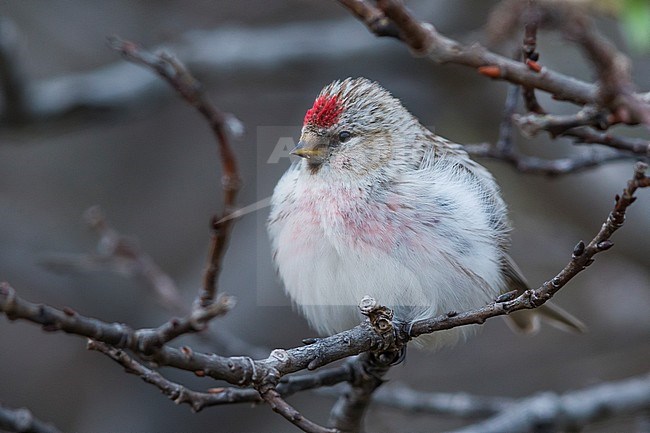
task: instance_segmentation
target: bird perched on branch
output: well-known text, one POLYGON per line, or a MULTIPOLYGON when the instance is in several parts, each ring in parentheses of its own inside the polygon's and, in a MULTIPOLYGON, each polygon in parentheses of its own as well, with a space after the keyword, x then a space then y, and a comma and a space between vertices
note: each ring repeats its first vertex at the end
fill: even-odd
MULTIPOLYGON (((361 318, 357 306, 364 295, 370 295, 380 304, 393 308, 396 320, 408 323, 453 311, 465 311, 493 301, 499 294, 514 290, 521 292, 529 288, 507 251, 509 244, 509 225, 506 208, 494 179, 486 169, 470 159, 462 147, 430 132, 386 90, 376 83, 364 78, 348 79, 326 85, 306 114, 299 143, 292 153, 302 158, 293 163, 275 187, 268 225, 275 263, 287 293, 316 330, 327 335, 359 325, 361 318)), ((465 326, 418 337, 414 344, 431 349, 455 342, 472 331, 472 327, 465 326)), ((567 328, 580 331, 584 328, 577 319, 548 302, 534 311, 567 328)), ((516 316, 516 323, 523 329, 529 331, 536 329, 537 319, 531 314, 516 316)))

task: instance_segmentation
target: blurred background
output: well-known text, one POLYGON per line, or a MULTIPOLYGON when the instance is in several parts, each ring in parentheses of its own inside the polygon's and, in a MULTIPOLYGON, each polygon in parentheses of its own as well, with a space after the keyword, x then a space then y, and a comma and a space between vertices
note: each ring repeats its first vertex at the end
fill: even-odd
MULTIPOLYGON (((7 281, 27 300, 72 308, 86 315, 139 327, 156 327, 170 317, 141 282, 108 271, 56 273, 42 265, 52 255, 86 253, 96 249, 96 235, 84 226, 81 215, 88 207, 99 204, 117 231, 132 236, 178 284, 188 306, 198 291, 207 252, 209 220, 221 207, 220 169, 215 142, 205 121, 152 74, 126 62, 108 48, 104 38, 113 34, 151 48, 165 45, 189 65, 217 106, 241 119, 246 131, 234 145, 244 182, 238 201, 244 206, 269 196, 290 160, 269 161, 273 150, 297 139, 304 113, 320 89, 331 80, 362 75, 380 82, 437 133, 462 144, 496 140, 507 86, 459 66, 438 66, 413 56, 396 41, 376 38, 334 1, 250 1, 71 0, 64 2, 0 2, 0 15, 17 37, 19 66, 36 99, 42 98, 43 117, 69 95, 86 94, 91 111, 76 106, 65 118, 0 128, 0 280, 7 281)), ((650 192, 641 190, 623 228, 613 236, 615 246, 558 294, 554 301, 579 316, 590 327, 587 335, 570 335, 545 326, 534 338, 512 334, 501 319, 489 320, 479 335, 462 345, 433 353, 410 351, 405 363, 391 370, 387 387, 401 382, 420 390, 518 397, 545 391, 562 392, 647 372, 650 355, 650 192)), ((84 339, 62 334, 47 334, 35 325, 0 318, 0 402, 13 407, 28 407, 37 417, 54 423, 65 432, 294 431, 293 427, 266 406, 238 405, 208 408, 195 415, 100 354, 86 351, 84 339)), ((512 254, 534 286, 553 276, 567 263, 576 242, 593 238, 632 172, 633 160, 557 178, 520 174, 501 162, 481 161, 497 176, 514 224, 512 254)), ((236 222, 219 289, 238 298, 236 309, 213 324, 257 346, 291 348, 314 334, 300 316, 292 310, 273 271, 264 224, 267 208, 236 222)), ((486 41, 481 29, 495 1, 442 0, 408 2, 419 18, 434 23, 440 32, 465 41, 486 41)), ((367 415, 367 432, 436 431, 462 426, 465 421, 373 407, 367 415)), ((556 34, 541 33, 538 45, 543 65, 584 80, 593 80, 593 73, 578 51, 556 34)), ((632 58, 636 85, 650 91, 650 55, 631 49, 617 18, 597 15, 598 27, 632 58)), ((563 139, 552 142, 543 136, 530 140, 514 134, 523 152, 547 158, 592 151, 563 139)), ((288 400, 307 416, 324 424, 334 398, 303 392, 288 400)), ((218 385, 211 380, 163 368, 162 373, 199 391, 218 385)), ((618 419, 591 426, 586 432, 633 431, 639 428, 634 419, 618 419)), ((552 113, 572 113, 576 109, 539 94, 540 103, 552 113)), ((178 342, 205 351, 217 350, 190 338, 178 342)), ((494 48, 510 56, 512 45, 494 48)))

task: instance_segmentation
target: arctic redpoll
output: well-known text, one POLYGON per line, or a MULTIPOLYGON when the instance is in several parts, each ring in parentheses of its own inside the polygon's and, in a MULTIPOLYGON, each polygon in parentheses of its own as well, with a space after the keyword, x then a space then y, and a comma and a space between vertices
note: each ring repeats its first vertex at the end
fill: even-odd
MULTIPOLYGON (((494 179, 486 169, 470 159, 461 146, 436 135, 424 127, 385 88, 364 78, 333 82, 324 88, 306 114, 299 143, 292 153, 302 158, 293 163, 275 188, 268 226, 275 264, 289 296, 315 329, 324 334, 336 333, 359 324, 362 318, 357 306, 364 295, 371 295, 378 303, 394 310, 396 320, 407 323, 452 311, 463 311, 492 302, 500 293, 528 289, 525 280, 507 252, 509 244, 509 225, 506 208, 494 179)), ((415 344, 430 349, 455 342, 476 328, 465 326, 416 338, 415 344)), ((569 328, 582 331, 583 325, 569 314, 547 303, 538 312, 569 328)), ((537 322, 531 314, 517 316, 519 326, 532 330, 537 322)))

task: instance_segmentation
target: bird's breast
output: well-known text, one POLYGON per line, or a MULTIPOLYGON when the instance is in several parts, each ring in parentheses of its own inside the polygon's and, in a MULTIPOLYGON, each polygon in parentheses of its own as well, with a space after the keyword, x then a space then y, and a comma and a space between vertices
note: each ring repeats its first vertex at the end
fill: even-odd
POLYGON ((301 195, 301 199, 297 204, 297 213, 306 217, 294 233, 295 238, 307 235, 306 231, 317 231, 321 233, 324 241, 331 243, 338 250, 355 250, 362 253, 374 250, 389 252, 399 245, 402 233, 406 228, 399 214, 399 204, 394 202, 388 202, 375 198, 367 191, 362 188, 344 187, 334 187, 330 186, 325 188, 313 188, 301 195))

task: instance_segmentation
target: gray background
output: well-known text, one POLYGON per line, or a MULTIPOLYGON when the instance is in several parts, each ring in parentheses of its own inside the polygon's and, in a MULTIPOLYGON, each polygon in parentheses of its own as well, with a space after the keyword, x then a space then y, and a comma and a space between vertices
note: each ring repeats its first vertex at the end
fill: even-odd
MULTIPOLYGON (((279 136, 297 136, 304 113, 321 87, 333 79, 362 75, 379 81, 396 95, 424 123, 451 140, 467 143, 496 139, 506 87, 459 66, 437 66, 413 57, 396 41, 376 39, 334 2, 278 1, 110 1, 73 0, 62 2, 20 1, 0 2, 0 15, 11 18, 21 32, 20 57, 29 80, 37 80, 94 69, 121 60, 105 46, 105 36, 116 34, 150 47, 179 41, 187 30, 223 28, 233 47, 252 34, 276 50, 255 51, 250 43, 242 49, 215 50, 213 71, 197 67, 196 72, 219 107, 237 115, 246 126, 246 134, 235 146, 245 184, 238 202, 246 205, 267 196, 289 162, 265 163, 279 136), (277 137, 269 132, 268 126, 278 126, 277 137), (316 39, 319 49, 309 48, 316 39)), ((143 248, 178 282, 189 305, 199 287, 206 254, 209 218, 221 207, 220 176, 213 138, 203 119, 168 90, 118 114, 78 117, 68 122, 0 132, 0 280, 8 281, 28 300, 70 307, 84 314, 137 327, 157 326, 169 317, 140 283, 106 272, 62 276, 45 270, 38 262, 49 254, 85 252, 94 249, 95 237, 81 223, 81 213, 91 205, 99 204, 119 231, 136 236, 143 248)), ((610 380, 622 379, 646 371, 650 357, 650 260, 648 191, 641 191, 623 229, 614 236, 615 247, 558 294, 555 301, 581 317, 591 329, 587 335, 567 335, 546 326, 535 338, 512 334, 501 320, 490 320, 479 335, 462 345, 435 353, 410 352, 405 364, 391 370, 390 383, 407 383, 418 389, 518 397, 544 390, 561 392, 610 380)), ((0 317, 0 402, 15 407, 25 406, 65 431, 85 432, 266 431, 296 430, 267 407, 243 405, 207 409, 197 415, 174 403, 100 354, 85 351, 83 339, 61 334, 48 335, 29 323, 10 323, 0 317)), ((485 162, 501 184, 514 224, 512 253, 533 285, 550 278, 565 265, 576 242, 594 236, 633 169, 630 161, 556 179, 520 174, 500 163, 485 162)), ((222 290, 238 297, 237 309, 215 323, 258 345, 289 348, 315 333, 290 309, 272 269, 264 226, 267 209, 237 222, 221 280, 222 290)), ((411 3, 419 16, 436 24, 442 33, 473 39, 493 2, 449 0, 411 3)), ((435 431, 461 425, 455 420, 374 408, 368 413, 367 431, 435 431)), ((543 64, 585 80, 593 75, 576 50, 553 34, 539 38, 543 64)), ((528 141, 517 137, 526 152, 551 157, 586 151, 561 140, 552 143, 543 137, 528 141)), ((325 423, 332 398, 304 393, 289 400, 307 416, 325 423)), ((198 390, 216 386, 213 381, 163 368, 163 373, 198 390)), ((647 55, 634 57, 636 84, 650 90, 650 61, 647 55)), ((587 431, 631 430, 633 419, 596 425, 587 431)), ((601 19, 602 28, 621 46, 625 44, 613 20, 601 19)), ((572 108, 541 96, 541 104, 556 112, 570 112, 572 108)), ((195 347, 210 350, 191 340, 182 341, 195 347)))

